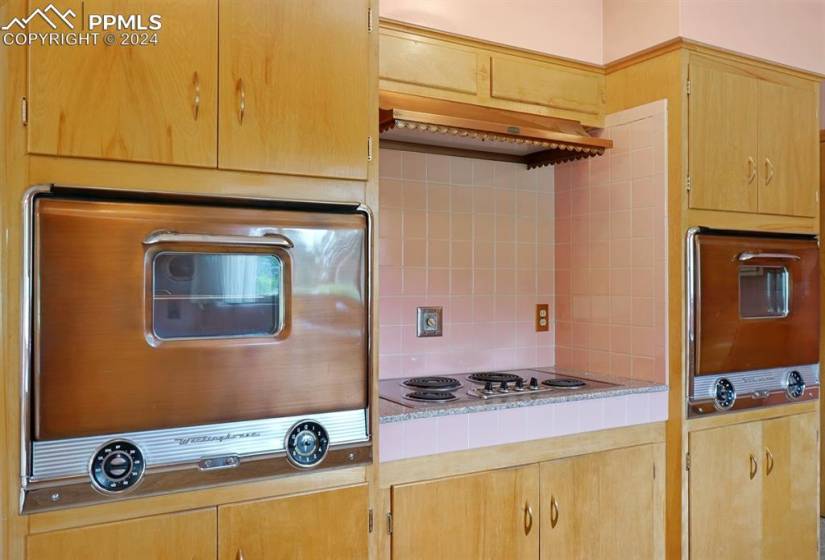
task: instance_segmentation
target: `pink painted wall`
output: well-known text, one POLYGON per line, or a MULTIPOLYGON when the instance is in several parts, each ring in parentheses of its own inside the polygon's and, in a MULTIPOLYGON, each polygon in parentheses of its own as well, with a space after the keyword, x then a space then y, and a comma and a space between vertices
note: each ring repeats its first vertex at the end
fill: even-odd
POLYGON ((460 34, 598 64, 609 62, 677 36, 682 36, 735 51, 825 74, 825 0, 503 0, 381 0, 381 16, 460 34))
POLYGON ((603 8, 603 62, 613 61, 673 38, 679 36, 679 12, 677 0, 605 0, 603 8))
POLYGON ((598 64, 602 63, 602 0, 380 0, 380 16, 449 32, 598 64))
POLYGON ((553 167, 530 171, 518 164, 388 150, 381 150, 380 195, 381 221, 379 235, 380 272, 379 320, 380 324, 380 378, 476 371, 491 369, 549 366, 554 364, 553 345, 554 329, 537 334, 534 329, 534 310, 537 303, 553 304, 553 167), (443 337, 416 338, 416 306, 443 306, 445 323, 443 337))
POLYGON ((666 301, 666 122, 665 103, 661 101, 608 116, 604 134, 614 140, 614 147, 605 156, 556 166, 556 299, 556 362, 558 366, 659 382, 665 381, 666 301))
POLYGON ((825 0, 680 0, 679 13, 680 35, 717 46, 816 72, 825 73, 825 0))

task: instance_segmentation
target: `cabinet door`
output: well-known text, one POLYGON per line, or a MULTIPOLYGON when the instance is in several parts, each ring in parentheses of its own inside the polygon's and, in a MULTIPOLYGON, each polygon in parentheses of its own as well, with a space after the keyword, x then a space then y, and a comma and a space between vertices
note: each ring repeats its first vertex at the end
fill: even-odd
POLYGON ((331 558, 356 560, 366 558, 368 554, 368 490, 366 484, 348 488, 292 497, 243 503, 219 507, 219 560, 293 560, 331 558))
POLYGON ((220 137, 219 164, 221 168, 358 179, 366 179, 370 115, 368 0, 305 0, 301 1, 225 0, 220 3, 221 38, 220 43, 220 137))
POLYGON ((748 423, 693 432, 689 436, 690 467, 689 474, 689 499, 690 555, 691 560, 762 558, 762 475, 759 467, 762 454, 761 424, 757 422, 748 423))
POLYGON ((757 115, 758 83, 756 79, 696 56, 690 63, 689 128, 689 175, 691 179, 689 202, 690 208, 751 212, 758 211, 757 186, 757 115))
POLYGON ((397 560, 432 558, 448 560, 469 558, 499 559, 536 558, 539 550, 538 464, 519 468, 498 470, 435 481, 396 486, 392 490, 393 533, 392 538, 392 559, 397 560))
POLYGON ((759 179, 759 212, 764 213, 798 216, 815 216, 817 205, 816 194, 818 187, 818 139, 817 98, 815 89, 811 86, 797 87, 761 80, 759 84, 758 161, 760 166, 759 179))
POLYGON ((138 560, 168 558, 184 558, 188 560, 207 560, 216 558, 216 513, 214 509, 209 509, 176 514, 162 515, 133 520, 29 536, 27 542, 27 560, 52 560, 110 558, 120 560, 138 560))
MULTIPOLYGON (((31 153, 215 167, 217 155, 217 1, 187 0, 172 2, 161 0, 71 0, 60 4, 61 8, 71 8, 79 18, 83 14, 104 14, 141 15, 145 23, 151 14, 161 15, 162 29, 154 31, 131 33, 114 32, 115 44, 107 47, 101 31, 97 45, 67 46, 31 46, 29 65, 29 149, 31 153), (122 36, 141 41, 156 33, 158 44, 121 45, 122 36)), ((51 31, 43 20, 37 19, 32 26, 45 26, 44 31, 51 31)))
POLYGON ((817 469, 817 436, 818 418, 815 412, 770 420, 763 423, 763 534, 763 556, 766 560, 791 558, 801 560, 818 558, 817 469))
POLYGON ((653 558, 656 535, 654 492, 654 446, 646 445, 548 462, 541 464, 541 559, 566 559, 653 558))

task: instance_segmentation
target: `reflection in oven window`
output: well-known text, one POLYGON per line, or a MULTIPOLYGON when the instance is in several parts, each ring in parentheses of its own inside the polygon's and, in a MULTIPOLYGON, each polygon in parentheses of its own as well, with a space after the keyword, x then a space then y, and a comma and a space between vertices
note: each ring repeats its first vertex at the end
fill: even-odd
POLYGON ((280 330, 280 306, 282 262, 278 257, 269 254, 239 253, 199 253, 161 252, 153 259, 153 313, 152 318, 154 335, 162 339, 258 336, 272 335, 280 330))
POLYGON ((740 316, 745 319, 788 317, 789 312, 789 273, 787 268, 779 266, 739 266, 739 298, 740 316))

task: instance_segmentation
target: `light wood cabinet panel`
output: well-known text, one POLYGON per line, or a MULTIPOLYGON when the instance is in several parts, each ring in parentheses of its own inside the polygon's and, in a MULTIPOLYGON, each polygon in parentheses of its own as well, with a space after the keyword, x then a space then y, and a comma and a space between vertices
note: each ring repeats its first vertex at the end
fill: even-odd
MULTIPOLYGON (((72 8, 77 15, 95 13, 139 14, 145 19, 151 14, 162 15, 162 29, 157 30, 157 45, 122 46, 120 32, 113 33, 118 43, 110 47, 104 44, 102 32, 95 46, 31 46, 29 53, 29 107, 28 148, 31 153, 215 167, 217 159, 217 51, 218 10, 217 1, 187 0, 172 3, 161 0, 86 0, 82 10, 80 0, 61 3, 61 9, 72 8)), ((32 23, 32 31, 53 31, 40 19, 32 23)))
POLYGON ((600 114, 603 109, 604 78, 600 75, 555 65, 503 56, 493 56, 491 60, 491 94, 492 98, 592 114, 600 114))
POLYGON ((816 413, 810 413, 768 420, 763 423, 763 507, 762 520, 763 556, 764 560, 783 559, 805 560, 818 558, 817 469, 817 438, 818 418, 816 413))
POLYGON ((471 50, 455 48, 449 46, 410 37, 403 37, 382 33, 380 39, 379 75, 382 80, 476 95, 478 88, 477 74, 478 70, 477 60, 478 55, 471 50))
POLYGON ((83 528, 39 534, 28 537, 26 560, 104 559, 133 560, 179 558, 189 560, 207 560, 216 558, 217 525, 215 508, 182 513, 156 516, 83 528))
POLYGON ((759 212, 764 213, 812 217, 817 215, 818 163, 818 138, 817 99, 815 89, 809 85, 798 87, 766 81, 759 81, 758 151, 759 175, 759 212))
POLYGON ((647 445, 616 450, 549 462, 541 464, 541 559, 587 559, 630 558, 649 559, 655 556, 656 524, 654 518, 656 511, 654 485, 654 446, 647 445))
POLYGON ((292 497, 249 502, 219 507, 219 560, 293 560, 330 558, 359 560, 368 557, 368 489, 365 484, 353 487, 292 497))
POLYGON ((492 559, 535 558, 539 552, 539 465, 491 471, 435 481, 393 486, 392 493, 393 532, 392 537, 392 559, 397 560, 432 558, 448 560, 477 558, 492 559))
POLYGON ((367 151, 370 121, 368 0, 313 0, 272 2, 268 0, 222 0, 220 4, 221 36, 220 43, 219 168, 365 180, 367 174, 367 151))
POLYGON ((713 560, 722 558, 761 559, 762 503, 762 482, 759 470, 762 453, 762 427, 760 421, 693 432, 689 435, 690 460, 689 481, 689 510, 690 560, 713 560))
POLYGON ((754 78, 728 69, 716 63, 697 58, 690 63, 689 128, 689 175, 691 180, 689 198, 690 208, 750 212, 758 212, 757 163, 758 152, 757 147, 758 81, 754 78))

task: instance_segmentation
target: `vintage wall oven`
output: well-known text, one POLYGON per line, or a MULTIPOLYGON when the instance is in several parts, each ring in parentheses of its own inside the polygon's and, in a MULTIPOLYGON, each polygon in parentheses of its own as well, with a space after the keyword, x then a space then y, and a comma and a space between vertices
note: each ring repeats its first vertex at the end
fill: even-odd
POLYGON ((140 195, 120 192, 48 186, 33 189, 27 198, 25 251, 28 277, 24 280, 23 355, 22 511, 32 511, 290 473, 314 467, 337 467, 370 461, 369 400, 369 331, 370 217, 366 209, 356 204, 278 204, 266 201, 140 195))

